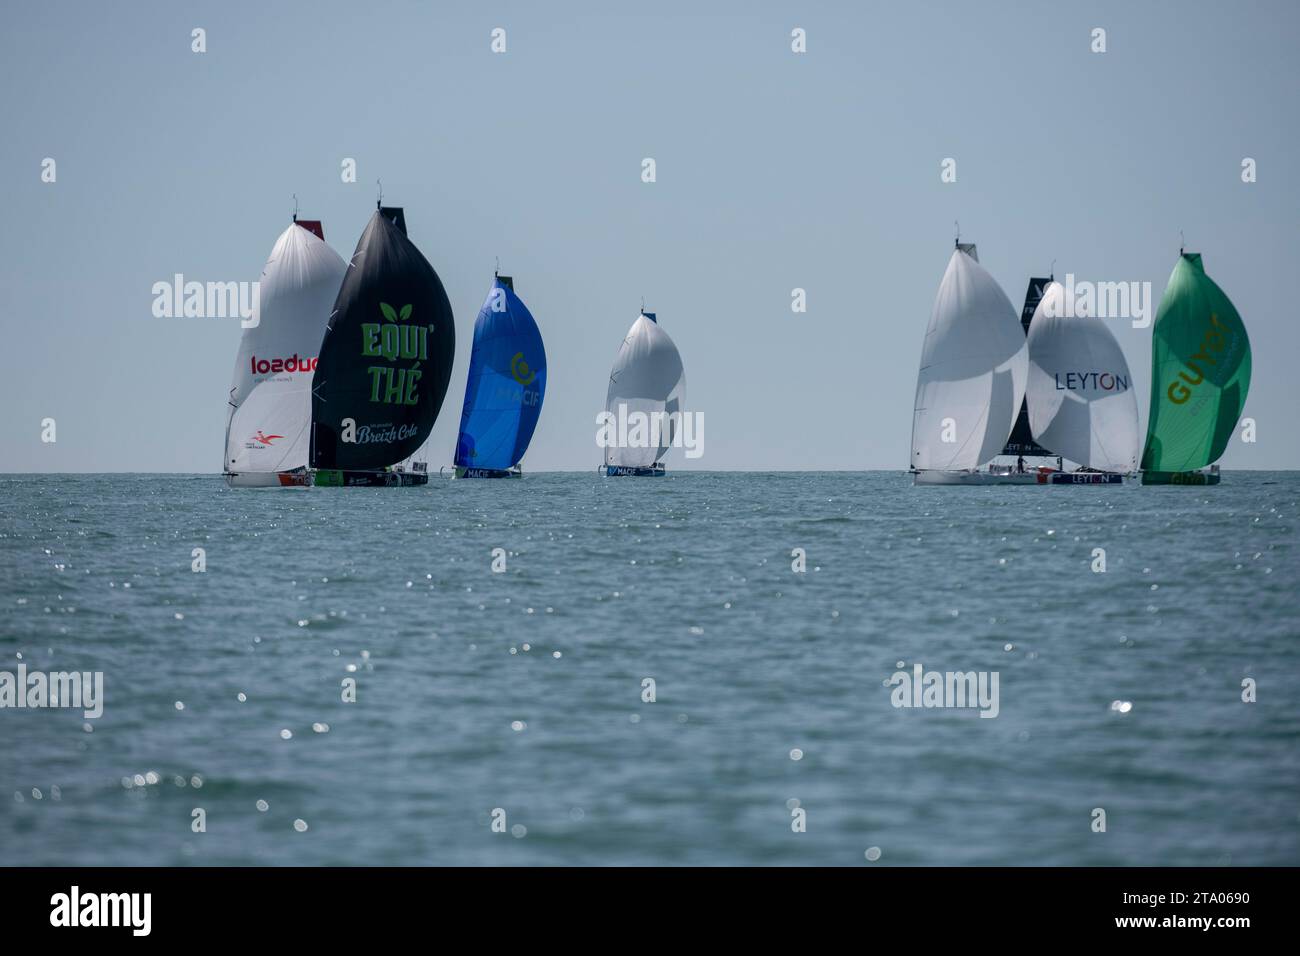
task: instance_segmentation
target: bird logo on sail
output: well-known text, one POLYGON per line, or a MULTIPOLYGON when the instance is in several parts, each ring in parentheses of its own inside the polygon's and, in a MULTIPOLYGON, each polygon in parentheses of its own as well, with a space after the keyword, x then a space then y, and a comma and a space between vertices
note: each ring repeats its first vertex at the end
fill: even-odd
POLYGON ((275 439, 285 437, 277 434, 269 435, 265 435, 262 430, 258 430, 257 432, 250 440, 250 447, 254 447, 251 443, 257 443, 263 447, 271 445, 275 439))
POLYGON ((524 386, 530 385, 534 381, 536 374, 525 360, 522 352, 517 352, 511 359, 511 373, 513 378, 520 384, 524 386))

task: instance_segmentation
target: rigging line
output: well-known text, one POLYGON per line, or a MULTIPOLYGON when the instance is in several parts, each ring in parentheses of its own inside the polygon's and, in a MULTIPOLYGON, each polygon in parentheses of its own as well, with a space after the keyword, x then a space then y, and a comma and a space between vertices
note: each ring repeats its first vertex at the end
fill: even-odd
MULTIPOLYGON (((990 405, 985 405, 983 410, 980 415, 976 420, 976 429, 973 429, 953 453, 949 460, 949 468, 951 468, 951 463, 964 449, 974 436, 981 422, 986 423, 990 409, 990 405)), ((977 464, 975 470, 981 466, 977 464)))
POLYGON ((1101 434, 1095 425, 1090 425, 1090 437, 1095 441, 1107 460, 1107 464, 1113 464, 1114 458, 1106 447, 1101 434))

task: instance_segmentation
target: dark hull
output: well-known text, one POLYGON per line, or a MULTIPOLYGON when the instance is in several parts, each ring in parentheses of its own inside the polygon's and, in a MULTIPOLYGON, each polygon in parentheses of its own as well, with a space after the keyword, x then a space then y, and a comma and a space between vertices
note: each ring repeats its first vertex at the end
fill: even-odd
POLYGON ((1220 481, 1220 476, 1217 471, 1205 472, 1199 471, 1177 472, 1142 471, 1140 482, 1144 485, 1190 485, 1195 486, 1218 485, 1220 481))
POLYGON ((601 473, 607 477, 663 477, 666 472, 665 466, 658 463, 652 466, 644 467, 633 467, 606 465, 601 467, 601 473))
POLYGON ((314 484, 318 487, 406 487, 428 484, 428 473, 416 472, 394 472, 321 469, 315 473, 314 484))
POLYGON ((522 478, 522 472, 520 468, 504 469, 493 469, 466 467, 457 466, 453 476, 458 479, 471 478, 522 478))
POLYGON ((1107 484, 1122 484, 1124 479, 1123 475, 1115 473, 1086 472, 1052 472, 1050 476, 1050 483, 1054 485, 1107 484))

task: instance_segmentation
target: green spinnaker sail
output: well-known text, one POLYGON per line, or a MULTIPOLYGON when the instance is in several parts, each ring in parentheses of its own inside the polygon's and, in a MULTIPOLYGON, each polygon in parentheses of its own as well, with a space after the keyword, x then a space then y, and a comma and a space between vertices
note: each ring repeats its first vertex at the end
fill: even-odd
POLYGON ((1203 468, 1221 457, 1234 431, 1245 404, 1251 373, 1251 351, 1243 321, 1225 293, 1205 273, 1199 253, 1184 253, 1175 266, 1159 308, 1153 331, 1152 358, 1152 387, 1147 439, 1140 466, 1144 471, 1181 472, 1203 468))

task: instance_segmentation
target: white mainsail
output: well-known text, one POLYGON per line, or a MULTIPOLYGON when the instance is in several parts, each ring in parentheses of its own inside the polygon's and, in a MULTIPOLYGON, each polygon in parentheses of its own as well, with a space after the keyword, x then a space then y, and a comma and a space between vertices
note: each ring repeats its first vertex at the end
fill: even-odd
POLYGON ((228 473, 273 473, 307 466, 311 412, 311 385, 319 346, 347 265, 337 252, 300 223, 293 223, 279 237, 264 268, 250 326, 243 331, 230 391, 224 470, 228 473))
POLYGON ((1065 294, 1060 282, 1049 285, 1034 314, 1028 334, 1029 370, 1027 397, 1030 427, 1035 440, 1055 453, 1091 469, 1128 474, 1136 470, 1139 438, 1137 401, 1124 353, 1110 329, 1099 317, 1066 315, 1065 294))
POLYGON ((977 468, 997 456, 1008 440, 1025 394, 1028 360, 1026 338, 1015 309, 995 280, 977 261, 973 244, 955 248, 941 283, 927 329, 919 373, 914 411, 911 466, 918 470, 963 470, 977 468))
POLYGON ((681 428, 681 413, 684 402, 685 382, 683 365, 675 344, 658 324, 653 313, 642 312, 631 327, 621 346, 610 375, 606 407, 615 422, 628 422, 627 435, 633 440, 617 445, 607 445, 604 464, 636 468, 650 467, 663 457, 681 428), (650 443, 651 423, 658 420, 658 442, 650 443), (638 444, 638 435, 646 440, 638 444))

